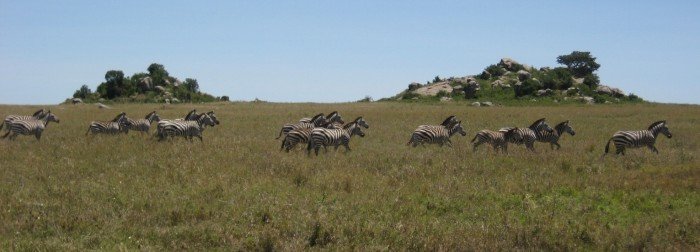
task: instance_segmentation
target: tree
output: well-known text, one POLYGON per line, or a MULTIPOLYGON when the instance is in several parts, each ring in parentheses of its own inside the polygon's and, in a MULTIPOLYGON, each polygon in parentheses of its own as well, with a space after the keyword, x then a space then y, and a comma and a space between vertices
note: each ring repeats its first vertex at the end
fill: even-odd
POLYGON ((196 79, 186 78, 183 84, 184 88, 190 92, 196 93, 199 92, 199 87, 198 83, 196 79))
POLYGON ((93 93, 87 85, 82 85, 80 89, 76 90, 74 94, 73 93, 73 98, 78 98, 85 99, 91 95, 93 93))
POLYGON ((165 86, 165 80, 169 79, 170 78, 169 74, 165 69, 163 65, 156 63, 152 63, 147 69, 151 78, 152 78, 154 85, 165 86))
POLYGON ((583 83, 592 89, 594 89, 598 86, 600 82, 599 77, 595 74, 589 74, 584 77, 583 83))
POLYGON ((106 86, 106 98, 111 99, 122 96, 126 93, 126 89, 124 85, 124 73, 120 70, 110 70, 105 74, 106 86))
POLYGON ((541 82, 544 88, 556 90, 564 90, 574 85, 573 84, 572 76, 570 72, 567 68, 557 67, 543 74, 541 78, 541 82))
POLYGON ((580 78, 592 73, 597 70, 601 66, 595 62, 596 58, 594 57, 588 52, 573 51, 570 55, 562 55, 557 57, 557 61, 559 64, 566 65, 567 67, 575 77, 580 78))
POLYGON ((441 82, 442 81, 439 76, 435 76, 435 77, 432 82, 434 83, 441 82))

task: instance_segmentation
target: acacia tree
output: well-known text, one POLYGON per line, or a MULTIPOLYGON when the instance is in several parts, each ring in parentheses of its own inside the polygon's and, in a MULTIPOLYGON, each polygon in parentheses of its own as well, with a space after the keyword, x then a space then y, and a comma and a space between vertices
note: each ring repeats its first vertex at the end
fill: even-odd
POLYGON ((591 55, 590 52, 573 51, 571 54, 558 56, 557 58, 557 62, 566 66, 571 71, 572 75, 578 78, 584 77, 590 74, 597 70, 601 66, 595 62, 596 58, 591 55))

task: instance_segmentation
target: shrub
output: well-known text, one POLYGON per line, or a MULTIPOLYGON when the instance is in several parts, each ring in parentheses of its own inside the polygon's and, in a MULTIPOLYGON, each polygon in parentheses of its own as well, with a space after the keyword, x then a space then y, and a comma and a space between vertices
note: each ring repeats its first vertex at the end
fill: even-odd
POLYGON ((542 86, 540 82, 532 80, 533 79, 529 79, 522 82, 521 81, 521 85, 515 85, 514 87, 515 95, 516 97, 520 97, 528 95, 532 95, 534 93, 538 90, 542 88, 542 86))
POLYGON ((595 74, 589 74, 584 77, 583 84, 591 88, 591 89, 595 89, 599 84, 600 82, 599 77, 595 74))
POLYGON ((499 77, 503 75, 506 71, 502 68, 501 67, 494 64, 493 64, 484 69, 491 74, 491 77, 499 77))
POLYGON ((573 84, 572 76, 568 69, 562 67, 558 67, 546 72, 542 74, 542 78, 541 82, 544 88, 547 88, 555 90, 564 90, 574 85, 573 84))

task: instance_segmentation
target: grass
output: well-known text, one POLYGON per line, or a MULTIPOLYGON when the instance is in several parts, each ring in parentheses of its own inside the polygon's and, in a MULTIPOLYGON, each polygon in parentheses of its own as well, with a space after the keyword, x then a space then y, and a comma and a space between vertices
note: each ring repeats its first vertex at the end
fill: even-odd
MULTIPOLYGON (((110 110, 100 110, 90 105, 65 105, 49 107, 62 121, 48 126, 40 143, 32 137, 18 137, 16 141, 0 140, 0 242, 2 250, 171 249, 294 250, 313 248, 368 250, 510 250, 514 249, 581 250, 697 250, 700 245, 700 163, 698 155, 700 106, 642 104, 628 105, 473 108, 466 103, 424 104, 402 103, 306 104, 232 103, 228 104, 167 105, 146 104, 116 105, 110 110), (279 152, 278 129, 285 123, 320 112, 327 113, 337 109, 347 121, 363 115, 370 125, 365 138, 352 138, 350 153, 330 151, 310 159, 302 149, 289 153, 279 152), (204 143, 181 140, 158 142, 153 137, 132 132, 127 135, 88 137, 84 135, 90 120, 108 120, 121 111, 138 118, 155 109, 164 118, 180 117, 193 108, 203 111, 214 109, 222 125, 204 131, 204 143), (561 150, 552 152, 546 144, 536 143, 537 154, 527 152, 523 146, 510 146, 508 155, 496 154, 484 144, 475 154, 468 143, 478 130, 527 125, 543 116, 553 125, 568 118, 578 135, 561 138, 561 150), (628 150, 628 156, 600 158, 607 140, 618 129, 645 129, 653 120, 667 119, 674 138, 657 140, 658 156, 645 149, 628 150), (417 124, 438 124, 450 113, 463 120, 468 137, 454 136, 454 148, 412 148, 405 145, 417 124)), ((0 106, 0 115, 33 113, 37 106, 0 106)))

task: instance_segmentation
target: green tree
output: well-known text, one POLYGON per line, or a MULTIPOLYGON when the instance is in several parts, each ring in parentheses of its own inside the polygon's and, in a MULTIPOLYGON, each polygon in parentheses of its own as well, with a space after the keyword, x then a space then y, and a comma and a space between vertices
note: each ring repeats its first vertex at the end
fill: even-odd
POLYGON ((182 84, 184 88, 190 92, 195 93, 199 92, 199 85, 196 79, 188 78, 186 78, 183 84, 182 84))
POLYGON ((435 77, 432 82, 434 83, 441 82, 442 81, 440 77, 439 76, 435 76, 435 77))
POLYGON ((583 84, 591 88, 591 89, 595 89, 599 84, 600 82, 599 77, 595 74, 589 74, 584 77, 583 84))
POLYGON ((573 84, 572 76, 568 68, 558 67, 544 73, 541 78, 541 82, 544 88, 547 88, 555 90, 559 89, 560 90, 564 90, 574 85, 573 84))
POLYGON ((76 90, 74 94, 73 93, 73 98, 78 98, 85 99, 89 97, 92 93, 92 92, 88 86, 86 85, 82 85, 80 89, 76 90))
POLYGON ((558 56, 557 58, 557 62, 566 66, 571 72, 575 77, 580 78, 592 73, 597 70, 601 66, 595 62, 596 58, 591 55, 590 52, 573 51, 571 54, 558 56))
POLYGON ((154 86, 155 85, 166 86, 164 81, 170 78, 169 74, 165 69, 163 65, 156 63, 152 63, 147 69, 151 78, 152 78, 154 86))
POLYGON ((105 74, 106 86, 106 98, 111 99, 122 96, 127 92, 125 88, 124 81, 124 73, 120 70, 110 70, 105 74))

